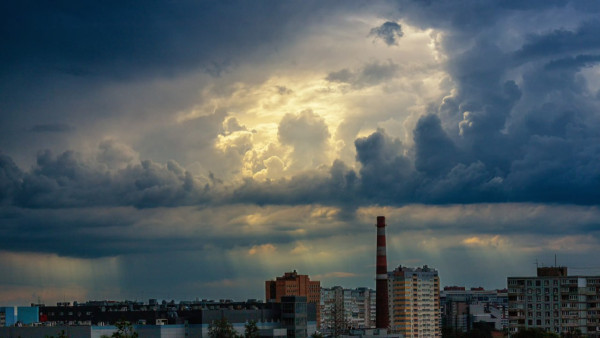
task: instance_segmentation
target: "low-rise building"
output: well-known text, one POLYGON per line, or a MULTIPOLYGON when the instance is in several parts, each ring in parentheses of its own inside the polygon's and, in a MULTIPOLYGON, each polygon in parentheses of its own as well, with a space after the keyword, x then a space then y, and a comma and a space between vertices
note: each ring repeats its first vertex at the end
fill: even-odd
POLYGON ((482 288, 472 288, 468 290, 464 287, 450 286, 452 287, 445 287, 440 293, 442 320, 442 327, 449 328, 461 332, 466 332, 474 328, 474 323, 483 322, 489 323, 492 328, 497 331, 502 331, 508 327, 508 295, 506 289, 498 290, 486 290, 482 288))
POLYGON ((12 326, 16 323, 15 308, 13 307, 0 307, 0 327, 3 327, 12 326))
POLYGON ((262 337, 286 337, 293 333, 295 337, 306 337, 316 332, 316 306, 306 302, 306 297, 281 297, 281 303, 266 303, 254 300, 246 302, 216 301, 171 302, 164 301, 160 304, 153 300, 147 303, 126 301, 92 301, 84 303, 60 303, 55 306, 36 305, 22 310, 27 315, 39 310, 39 321, 18 326, 0 328, 0 337, 37 337, 56 336, 63 330, 71 338, 98 338, 104 335, 111 336, 116 330, 115 324, 124 320, 130 322, 140 337, 167 337, 171 338, 184 337, 207 337, 211 323, 225 318, 239 334, 243 334, 247 323, 255 321, 262 337))

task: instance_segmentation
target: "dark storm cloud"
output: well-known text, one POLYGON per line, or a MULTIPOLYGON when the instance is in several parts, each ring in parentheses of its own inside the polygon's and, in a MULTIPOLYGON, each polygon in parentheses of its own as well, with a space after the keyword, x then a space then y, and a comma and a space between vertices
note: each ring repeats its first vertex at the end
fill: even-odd
MULTIPOLYGON (((86 161, 80 154, 69 151, 54 156, 49 150, 38 153, 36 165, 28 173, 19 173, 7 158, 2 162, 3 166, 2 182, 13 195, 4 197, 12 199, 15 206, 30 208, 65 208, 95 206, 134 206, 140 208, 200 204, 206 199, 202 196, 210 189, 207 183, 201 184, 175 162, 171 160, 165 164, 159 164, 149 160, 129 164, 124 169, 110 170, 94 161, 86 161)), ((122 160, 126 154, 107 154, 106 144, 102 143, 99 157, 103 162, 109 161, 122 160)))
MULTIPOLYGON (((414 148, 404 150, 398 141, 387 137, 381 130, 355 142, 359 171, 352 174, 352 191, 358 196, 350 203, 366 204, 436 203, 524 202, 600 204, 600 172, 597 160, 600 156, 600 124, 598 95, 590 89, 581 72, 597 64, 600 42, 595 34, 597 21, 580 21, 572 29, 558 28, 524 36, 522 44, 511 51, 494 41, 503 36, 505 27, 513 23, 507 19, 515 15, 537 15, 539 11, 561 9, 565 2, 540 2, 522 6, 515 3, 491 3, 465 2, 458 6, 436 1, 426 2, 401 2, 405 11, 400 13, 407 20, 425 27, 445 28, 447 35, 442 46, 450 56, 445 66, 458 90, 432 109, 432 114, 421 117, 414 130, 414 148), (467 48, 455 53, 454 46, 467 48), (489 4, 497 7, 488 9, 489 4)), ((375 81, 358 81, 368 67, 361 71, 343 69, 329 74, 326 79, 331 82, 347 83, 358 87, 375 81)), ((315 200, 324 203, 333 195, 315 193, 315 200)), ((321 183, 322 191, 329 191, 330 177, 321 183)), ((335 182, 345 182, 338 173, 335 182)))
MULTIPOLYGON (((0 211, 1 228, 5 235, 0 240, 0 244, 3 250, 22 252, 37 252, 56 253, 60 255, 74 257, 102 257, 128 254, 172 251, 176 246, 181 251, 200 250, 209 243, 221 247, 231 247, 230 242, 231 234, 209 234, 208 225, 203 236, 177 234, 175 228, 183 225, 173 220, 167 227, 173 227, 169 235, 139 233, 137 229, 149 232, 154 231, 149 226, 153 219, 161 219, 159 212, 150 209, 134 210, 130 208, 81 208, 66 210, 8 208, 0 211), (210 241, 205 239, 210 237, 210 241)), ((238 245, 251 243, 252 239, 245 239, 240 234, 234 242, 238 245)), ((205 224, 198 224, 199 229, 205 224)), ((189 213, 189 210, 180 212, 189 213)))
POLYGON ((18 189, 23 176, 23 172, 21 171, 10 157, 4 154, 0 153, 0 205, 6 203, 10 203, 14 197, 18 189))
POLYGON ((40 133, 59 133, 70 132, 74 130, 75 128, 67 124, 37 124, 39 125, 34 125, 30 130, 31 132, 40 133))
POLYGON ((305 3, 301 6, 291 3, 251 3, 208 1, 199 3, 192 1, 127 4, 118 2, 100 3, 85 1, 67 1, 50 3, 25 1, 5 3, 1 6, 3 44, 0 60, 3 65, 0 74, 26 68, 30 71, 54 72, 90 76, 122 78, 153 76, 157 74, 170 75, 196 67, 203 68, 217 76, 235 62, 236 51, 255 49, 257 41, 263 44, 269 43, 285 37, 289 39, 294 30, 288 31, 294 23, 289 18, 296 17, 307 18, 314 14, 331 9, 319 3, 305 3))
POLYGON ((399 24, 395 22, 388 21, 380 26, 372 29, 371 30, 369 35, 382 40, 389 46, 396 45, 398 44, 398 39, 403 36, 402 28, 399 24))
POLYGON ((388 203, 392 200, 406 201, 411 187, 414 182, 412 179, 412 166, 410 160, 403 155, 403 148, 401 143, 397 139, 393 139, 387 136, 383 130, 379 130, 367 137, 357 139, 355 142, 357 160, 361 163, 362 166, 359 172, 361 179, 361 192, 375 201, 380 199, 388 203))
MULTIPOLYGON (((452 82, 454 91, 439 102, 432 102, 428 113, 418 120, 412 134, 414 146, 404 144, 381 129, 355 140, 356 166, 336 160, 333 164, 285 178, 263 182, 247 178, 242 182, 222 183, 223 171, 216 171, 205 180, 194 176, 179 165, 189 158, 167 159, 164 149, 195 149, 205 156, 218 136, 242 132, 247 128, 221 110, 177 125, 160 126, 143 136, 139 144, 130 147, 109 139, 100 143, 96 156, 88 157, 72 151, 58 153, 40 152, 32 169, 20 169, 9 156, 0 154, 0 199, 4 232, 2 247, 15 250, 44 250, 64 254, 97 256, 178 247, 197 249, 203 245, 192 240, 169 241, 126 239, 94 233, 90 229, 115 226, 119 231, 132 228, 139 220, 128 218, 129 209, 98 221, 102 211, 86 215, 77 208, 129 208, 141 213, 165 207, 241 204, 276 205, 319 204, 340 206, 345 210, 371 205, 440 204, 498 202, 521 202, 596 205, 600 203, 600 126, 598 95, 589 91, 583 72, 598 64, 600 51, 597 21, 578 21, 569 28, 555 27, 509 39, 503 34, 520 31, 512 15, 535 15, 546 10, 563 9, 567 2, 467 2, 429 1, 401 1, 399 14, 410 25, 444 30, 445 37, 440 48, 448 55, 444 67, 452 82), (150 159, 140 160, 134 149, 143 149, 150 159), (499 42, 508 40, 515 44, 509 48, 499 42), (94 246, 93 239, 108 237, 94 246), (69 238, 71 228, 80 231, 69 238)), ((280 3, 267 11, 287 15, 255 15, 265 8, 212 3, 184 3, 176 8, 133 8, 127 5, 109 9, 100 4, 88 9, 81 5, 50 5, 42 11, 27 11, 18 4, 3 4, 4 13, 18 14, 30 23, 18 34, 18 19, 7 19, 2 23, 8 46, 20 47, 0 56, 4 65, 0 77, 18 76, 12 69, 68 72, 83 77, 93 74, 120 79, 177 73, 185 69, 204 67, 216 76, 234 62, 222 55, 237 55, 257 40, 277 39, 293 10, 280 3), (241 22, 248 30, 233 29, 229 22, 241 22), (220 21, 229 12, 231 21, 220 21)), ((284 116, 279 125, 278 139, 306 163, 320 155, 331 136, 325 120, 310 110, 284 116)), ((401 70, 396 63, 391 61, 366 63, 360 69, 342 69, 328 74, 326 80, 359 88, 379 85, 394 78, 401 70)), ((247 245, 251 240, 240 235, 208 237, 218 245, 227 246, 228 238, 247 245)), ((589 223, 587 228, 569 229, 576 234, 598 228, 596 223, 589 223)), ((283 87, 275 89, 282 95, 288 93, 283 87)), ((41 124, 38 131, 53 129, 41 124)), ((498 232, 505 231, 504 225, 497 225, 498 232)), ((530 231, 544 231, 542 225, 530 231)), ((4 89, 1 96, 11 99, 4 89)))
MULTIPOLYGON (((69 121, 83 135, 103 133, 98 124, 110 129, 106 124, 122 118, 136 125, 164 119, 167 114, 186 110, 198 104, 198 88, 191 85, 183 88, 178 81, 189 76, 204 76, 203 72, 217 78, 247 63, 263 60, 293 43, 313 21, 326 15, 355 9, 354 2, 325 3, 314 1, 277 3, 258 2, 186 1, 127 4, 119 2, 65 1, 49 3, 38 1, 4 2, 0 5, 0 112, 0 143, 4 152, 11 154, 17 163, 27 164, 38 149, 46 147, 59 151, 69 148, 73 138, 61 137, 60 133, 40 133, 35 137, 27 136, 32 124, 48 121, 69 121), (143 119, 128 120, 134 115, 143 115, 143 119)), ((47 126, 33 131, 50 131, 47 126)))
POLYGON ((414 131, 415 147, 415 166, 418 171, 423 173, 428 176, 437 176, 447 171, 456 165, 460 160, 461 156, 457 148, 442 128, 440 119, 435 115, 428 115, 418 121, 417 125, 414 131))
POLYGON ((538 34, 528 37, 527 41, 515 54, 516 60, 523 61, 529 61, 546 58, 555 57, 558 55, 575 54, 591 50, 597 50, 600 45, 600 38, 596 33, 600 27, 600 21, 595 20, 582 23, 576 30, 556 29, 551 32, 542 34, 538 34))
MULTIPOLYGON (((599 175, 595 159, 599 158, 600 120, 597 113, 599 103, 595 93, 588 93, 585 81, 579 73, 597 63, 600 41, 594 33, 599 22, 583 20, 571 28, 553 28, 532 34, 524 33, 520 45, 508 49, 496 42, 514 15, 535 15, 540 11, 561 9, 564 3, 537 2, 522 6, 515 3, 495 3, 464 2, 454 7, 442 1, 414 2, 400 2, 403 18, 422 27, 443 28, 447 36, 441 46, 448 55, 445 67, 455 86, 455 93, 431 105, 430 114, 421 118, 413 131, 414 147, 409 149, 380 130, 355 142, 358 169, 354 170, 337 160, 328 172, 308 172, 274 182, 261 183, 248 179, 240 186, 231 186, 221 201, 267 204, 325 203, 329 204, 465 203, 515 201, 595 204, 599 202, 599 175), (455 53, 454 46, 463 47, 455 53)), ((68 152, 55 157, 42 152, 35 168, 15 181, 15 175, 4 174, 3 185, 13 187, 3 196, 22 206, 131 205, 139 207, 187 205, 212 198, 174 163, 164 158, 155 159, 152 149, 209 147, 218 134, 226 134, 245 129, 234 119, 228 119, 223 127, 226 112, 222 111, 191 121, 183 126, 159 128, 140 143, 157 162, 145 161, 136 163, 126 151, 117 152, 105 143, 98 161, 110 168, 120 167, 119 171, 100 171, 68 152), (190 128, 186 134, 196 136, 185 140, 177 137, 182 128, 190 128)), ((296 115, 285 115, 279 126, 279 141, 292 147, 303 162, 312 160, 308 155, 322 152, 322 146, 331 137, 328 128, 317 114, 306 111, 296 115)), ((377 85, 394 77, 400 68, 393 61, 368 63, 356 70, 344 69, 330 73, 325 79, 359 88, 377 85)), ((151 27, 161 21, 152 15, 147 19, 151 27)), ((110 15, 131 15, 127 8, 110 15)), ((198 25, 185 19, 175 25, 198 25)), ((207 8, 208 14, 227 4, 207 8)), ((187 18, 184 10, 174 12, 182 18, 187 18)))

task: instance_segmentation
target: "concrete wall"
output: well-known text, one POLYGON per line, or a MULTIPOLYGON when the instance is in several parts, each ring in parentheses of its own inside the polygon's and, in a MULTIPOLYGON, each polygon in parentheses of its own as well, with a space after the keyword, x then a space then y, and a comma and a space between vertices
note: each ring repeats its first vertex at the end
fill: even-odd
POLYGON ((18 337, 26 338, 44 338, 48 336, 58 337, 63 329, 69 338, 90 338, 91 327, 87 326, 55 326, 53 327, 6 327, 0 328, 0 338, 20 338, 18 337))

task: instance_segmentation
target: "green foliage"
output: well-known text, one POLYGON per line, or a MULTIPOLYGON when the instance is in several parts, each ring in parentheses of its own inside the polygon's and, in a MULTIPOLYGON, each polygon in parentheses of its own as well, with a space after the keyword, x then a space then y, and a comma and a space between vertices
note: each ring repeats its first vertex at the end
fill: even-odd
POLYGON ((316 332, 312 334, 311 337, 312 338, 324 338, 323 334, 316 332))
POLYGON ((258 327, 257 326, 256 321, 252 320, 245 324, 245 332, 244 337, 247 338, 257 338, 260 336, 258 327))
POLYGON ((491 338, 492 336, 491 331, 484 328, 474 328, 466 332, 462 332, 451 327, 444 326, 446 327, 442 327, 442 337, 447 338, 491 338))
POLYGON ((563 338, 575 338, 588 337, 583 335, 580 329, 576 329, 576 330, 572 332, 564 333, 562 335, 563 338))
MULTIPOLYGON (((61 332, 55 337, 58 338, 67 338, 68 336, 66 334, 65 330, 61 330, 61 332)), ((45 335, 45 338, 56 338, 53 336, 45 335)))
POLYGON ((113 333, 110 337, 105 335, 101 336, 101 338, 136 338, 139 336, 137 332, 134 331, 133 326, 129 321, 123 320, 121 320, 115 323, 116 328, 117 326, 117 331, 113 333))
POLYGON ((208 335, 213 338, 237 338, 238 336, 235 330, 230 322, 225 318, 213 321, 209 326, 209 330, 208 335))
POLYGON ((516 334, 512 334, 511 337, 516 338, 556 338, 560 337, 559 335, 549 332, 544 331, 543 329, 537 328, 519 328, 518 332, 516 334))

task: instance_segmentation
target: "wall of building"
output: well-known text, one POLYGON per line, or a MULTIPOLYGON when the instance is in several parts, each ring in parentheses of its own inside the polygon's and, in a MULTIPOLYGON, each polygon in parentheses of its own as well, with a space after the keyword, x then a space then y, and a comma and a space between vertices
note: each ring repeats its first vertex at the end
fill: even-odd
POLYGON ((26 325, 39 322, 39 309, 36 305, 35 307, 17 307, 17 321, 21 323, 26 325))
POLYGON ((10 326, 14 325, 16 321, 15 308, 13 307, 0 307, 0 327, 3 327, 10 326))
POLYGON ((267 302, 281 302, 281 297, 288 296, 302 296, 307 298, 307 302, 317 305, 316 306, 317 325, 320 325, 320 292, 321 290, 319 281, 311 281, 308 275, 304 275, 298 274, 295 270, 292 272, 286 272, 283 276, 275 278, 275 281, 265 281, 265 298, 267 302))
POLYGON ((488 323, 492 323, 495 329, 499 331, 508 328, 508 295, 507 290, 485 290, 481 288, 474 288, 467 290, 463 287, 449 287, 440 292, 440 297, 442 316, 442 326, 463 332, 473 329, 475 323, 483 321, 488 323))
POLYGON ((79 326, 80 327, 70 326, 65 326, 45 327, 41 326, 39 327, 8 327, 0 328, 0 337, 5 338, 17 338, 21 337, 34 338, 46 338, 50 336, 58 337, 63 330, 69 338, 91 338, 91 327, 79 326))
POLYGON ((541 328, 548 331, 563 334, 578 331, 589 337, 600 337, 600 276, 567 276, 566 268, 561 267, 557 268, 546 268, 538 272, 538 277, 508 277, 509 321, 509 331, 516 332, 522 328, 541 328))
POLYGON ((388 273, 388 289, 390 309, 390 331, 394 333, 400 333, 407 337, 432 337, 441 336, 440 300, 439 279, 437 271, 427 266, 420 268, 410 268, 401 266, 393 271, 388 273))

